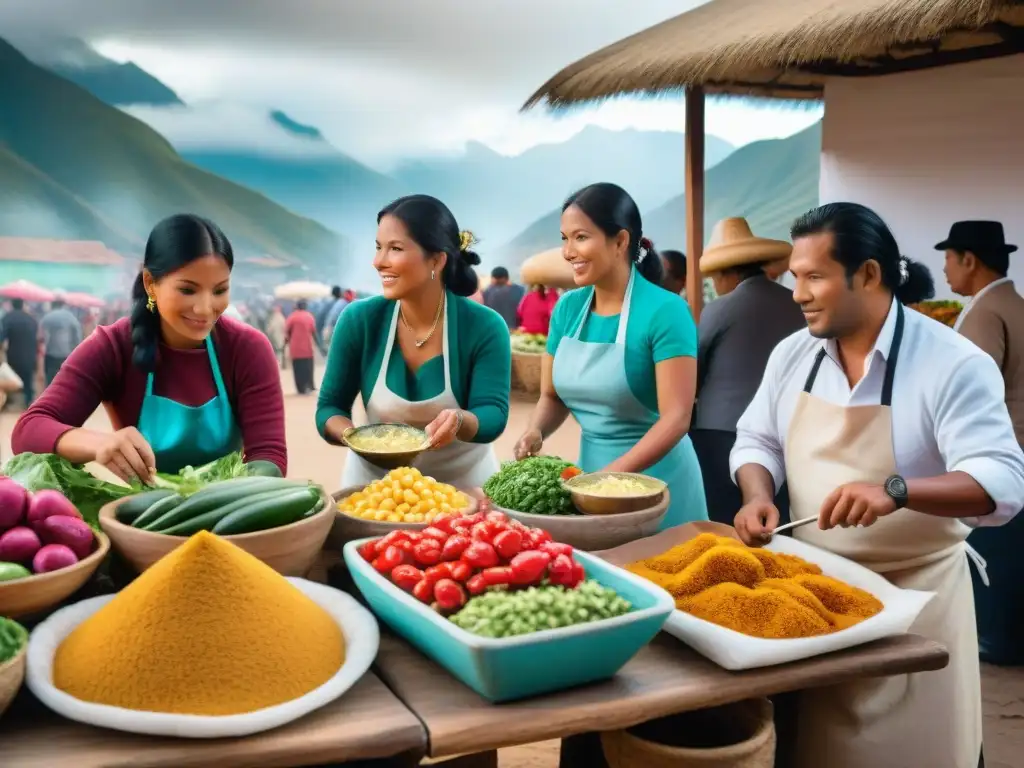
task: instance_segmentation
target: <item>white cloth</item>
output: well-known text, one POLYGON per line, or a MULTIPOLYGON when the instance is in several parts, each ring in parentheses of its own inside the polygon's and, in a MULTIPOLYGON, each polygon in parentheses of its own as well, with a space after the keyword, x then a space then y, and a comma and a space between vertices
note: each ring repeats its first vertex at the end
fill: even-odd
POLYGON ((1011 278, 1005 277, 996 280, 982 288, 979 292, 970 298, 958 316, 952 329, 958 332, 969 310, 974 306, 981 297, 994 288, 1002 284, 1012 282, 1011 278))
MULTIPOLYGON (((963 523, 970 526, 1006 524, 1024 507, 1024 453, 1016 440, 1006 406, 1003 378, 992 358, 958 333, 916 311, 905 312, 905 329, 893 391, 893 444, 898 473, 909 478, 930 477, 961 470, 974 478, 997 504, 994 513, 981 518, 962 518, 963 523)), ((734 479, 738 468, 751 462, 769 469, 778 489, 786 478, 784 448, 792 414, 818 351, 824 345, 828 353, 820 368, 814 388, 815 396, 841 406, 878 405, 895 322, 894 302, 866 364, 865 376, 851 389, 838 358, 835 341, 815 339, 805 328, 780 342, 771 355, 761 385, 737 426, 737 436, 729 462, 734 479)))
MULTIPOLYGON (((388 340, 376 382, 366 405, 367 423, 401 423, 423 428, 436 418, 442 410, 461 408, 454 395, 451 384, 448 316, 449 304, 446 299, 442 348, 445 382, 444 390, 438 395, 423 401, 410 401, 400 397, 387 388, 386 380, 389 363, 394 347, 400 307, 396 304, 389 331, 388 340)), ((456 440, 445 447, 420 454, 413 465, 422 473, 466 491, 481 487, 488 478, 499 470, 500 466, 492 446, 456 440)), ((349 488, 368 484, 384 476, 386 471, 349 452, 341 478, 341 488, 349 488)))

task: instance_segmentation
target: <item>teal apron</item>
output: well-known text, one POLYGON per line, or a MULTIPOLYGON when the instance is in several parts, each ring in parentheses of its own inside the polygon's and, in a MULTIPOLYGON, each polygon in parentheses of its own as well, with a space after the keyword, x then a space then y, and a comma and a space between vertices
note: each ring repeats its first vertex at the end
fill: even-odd
MULTIPOLYGON (((599 471, 624 455, 646 434, 659 418, 659 414, 640 402, 630 388, 625 371, 626 349, 625 343, 635 275, 634 268, 626 290, 614 343, 583 342, 579 338, 593 303, 593 287, 586 289, 589 293, 572 335, 562 337, 554 357, 552 379, 557 395, 570 411, 582 429, 579 465, 585 472, 599 471)), ((708 519, 701 470, 689 436, 685 436, 665 457, 643 472, 667 482, 672 502, 659 529, 670 528, 686 522, 708 519)))
POLYGON ((224 386, 217 356, 211 338, 207 337, 205 342, 216 387, 216 395, 201 406, 187 406, 167 398, 153 394, 154 373, 148 374, 145 394, 138 419, 137 428, 155 453, 157 470, 164 473, 176 473, 186 466, 201 466, 242 448, 242 438, 224 386))

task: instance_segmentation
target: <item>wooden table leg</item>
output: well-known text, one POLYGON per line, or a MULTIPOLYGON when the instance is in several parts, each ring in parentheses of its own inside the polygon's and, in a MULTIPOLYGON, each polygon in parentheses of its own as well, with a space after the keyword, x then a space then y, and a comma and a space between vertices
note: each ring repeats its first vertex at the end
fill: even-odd
POLYGON ((562 739, 560 753, 559 768, 608 768, 604 755, 599 733, 587 733, 562 739))

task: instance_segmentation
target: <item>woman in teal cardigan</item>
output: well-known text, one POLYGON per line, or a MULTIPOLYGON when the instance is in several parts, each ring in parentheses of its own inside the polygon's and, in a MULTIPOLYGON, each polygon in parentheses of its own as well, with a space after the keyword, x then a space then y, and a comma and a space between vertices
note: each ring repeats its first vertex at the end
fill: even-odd
MULTIPOLYGON (((451 211, 440 201, 424 194, 397 199, 379 213, 374 266, 381 278, 383 295, 355 302, 342 313, 334 332, 316 411, 317 430, 329 443, 338 444, 352 425, 352 405, 360 391, 369 423, 398 422, 426 429, 433 450, 417 459, 417 468, 440 481, 468 489, 479 487, 500 467, 490 444, 504 431, 508 417, 511 370, 510 336, 504 320, 492 310, 469 300, 479 284, 472 266, 480 264, 471 233, 461 232, 451 211)), ((384 475, 383 470, 350 453, 341 480, 342 487, 362 486, 384 475)))

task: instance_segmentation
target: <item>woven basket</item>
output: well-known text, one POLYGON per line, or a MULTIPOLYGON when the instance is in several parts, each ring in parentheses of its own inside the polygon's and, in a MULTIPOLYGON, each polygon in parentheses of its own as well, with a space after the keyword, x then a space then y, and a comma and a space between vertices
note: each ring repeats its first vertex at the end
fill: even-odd
POLYGON ((541 366, 543 355, 532 353, 522 353, 514 352, 512 356, 513 375, 523 391, 532 394, 539 394, 541 383, 541 366))
POLYGON ((4 663, 0 664, 0 718, 2 716, 18 692, 24 679, 25 674, 27 651, 27 643, 19 652, 19 653, 4 663))
POLYGON ((606 732, 601 735, 604 754, 610 768, 774 768, 776 740, 772 706, 767 699, 756 699, 707 710, 701 710, 652 721, 628 730, 606 732))

